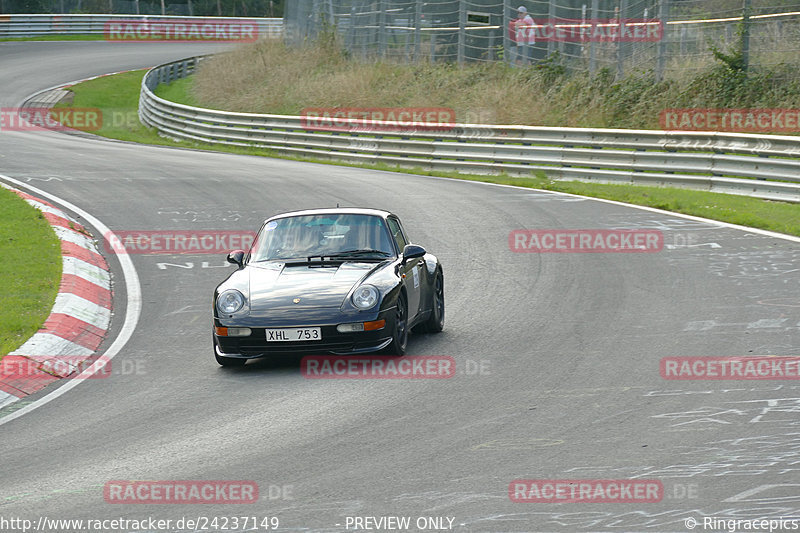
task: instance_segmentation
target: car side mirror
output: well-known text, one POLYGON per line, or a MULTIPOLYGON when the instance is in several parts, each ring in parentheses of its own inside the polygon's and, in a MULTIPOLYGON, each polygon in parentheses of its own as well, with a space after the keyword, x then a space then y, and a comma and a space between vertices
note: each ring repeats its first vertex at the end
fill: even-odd
POLYGON ((403 263, 411 259, 422 257, 426 254, 426 250, 422 246, 411 244, 409 244, 404 247, 403 252, 403 263))
POLYGON ((243 260, 246 253, 242 250, 234 250, 229 253, 227 257, 227 262, 229 263, 238 265, 239 268, 243 268, 243 260))

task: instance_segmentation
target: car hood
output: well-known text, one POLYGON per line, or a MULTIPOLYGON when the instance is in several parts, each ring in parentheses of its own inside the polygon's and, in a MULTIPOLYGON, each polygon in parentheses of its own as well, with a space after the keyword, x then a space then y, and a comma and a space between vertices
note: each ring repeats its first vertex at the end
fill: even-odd
POLYGON ((263 316, 267 314, 274 315, 275 310, 286 309, 297 310, 307 308, 340 308, 350 290, 374 269, 378 266, 374 263, 347 262, 332 266, 287 266, 281 263, 250 264, 247 269, 249 285, 250 316, 263 316))

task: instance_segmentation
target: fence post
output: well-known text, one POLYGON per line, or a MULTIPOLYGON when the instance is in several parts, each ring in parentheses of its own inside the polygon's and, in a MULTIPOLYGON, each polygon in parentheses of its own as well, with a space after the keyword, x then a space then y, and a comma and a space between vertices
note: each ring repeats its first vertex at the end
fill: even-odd
POLYGON ((422 11, 423 3, 421 0, 417 0, 416 4, 415 15, 415 22, 414 45, 415 52, 414 53, 414 60, 419 61, 421 53, 421 31, 422 11))
POLYGON ((379 0, 378 7, 379 11, 378 16, 378 30, 379 52, 380 58, 385 58, 387 45, 386 26, 386 0, 379 0))
POLYGON ((685 56, 686 52, 686 46, 687 26, 683 23, 680 28, 680 54, 685 56))
POLYGON ((751 9, 751 0, 743 0, 743 21, 742 44, 742 51, 743 71, 747 72, 749 65, 750 32, 751 20, 750 21, 751 9))
POLYGON ((512 0, 503 0, 502 32, 503 59, 507 64, 512 64, 511 40, 509 34, 510 15, 509 14, 511 9, 510 2, 512 0))
POLYGON ((597 20, 599 8, 599 0, 592 0, 591 9, 591 14, 590 18, 591 22, 590 43, 589 42, 590 49, 589 70, 590 78, 593 78, 596 70, 596 44, 593 36, 595 24, 597 24, 597 20))
POLYGON ((657 51, 658 55, 656 65, 655 80, 658 84, 663 80, 665 67, 667 43, 667 23, 669 15, 669 0, 660 0, 658 16, 662 29, 662 37, 658 44, 657 51))
MULTIPOLYGON (((547 24, 553 26, 553 31, 555 30, 554 25, 555 25, 556 9, 555 0, 549 0, 548 9, 548 20, 547 24)), ((548 56, 551 55, 554 50, 555 46, 555 40, 551 39, 548 42, 547 48, 548 56)))
POLYGON ((620 0, 620 5, 618 9, 618 13, 617 21, 618 25, 617 42, 617 72, 616 76, 619 81, 624 75, 624 54, 622 37, 624 25, 624 21, 627 14, 627 0, 620 0))
POLYGON ((459 66, 463 66, 464 62, 464 58, 466 35, 466 12, 464 0, 459 0, 459 30, 458 37, 457 60, 459 66))
POLYGON ((345 46, 348 51, 352 53, 354 51, 355 39, 355 23, 356 11, 355 6, 351 6, 350 13, 350 18, 348 28, 346 35, 345 46))

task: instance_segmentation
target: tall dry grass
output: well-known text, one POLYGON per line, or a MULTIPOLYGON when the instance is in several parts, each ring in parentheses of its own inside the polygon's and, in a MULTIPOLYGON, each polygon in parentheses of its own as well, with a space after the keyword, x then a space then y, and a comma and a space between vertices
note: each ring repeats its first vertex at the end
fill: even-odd
POLYGON ((795 79, 787 81, 786 72, 800 72, 799 68, 782 65, 746 80, 731 79, 719 63, 697 65, 685 74, 655 85, 650 72, 634 73, 617 82, 609 70, 602 70, 591 80, 585 74, 564 72, 556 62, 545 62, 530 68, 511 68, 502 63, 483 63, 464 66, 442 63, 403 64, 351 60, 332 40, 303 48, 288 48, 280 41, 261 41, 212 58, 200 65, 191 92, 201 106, 232 111, 296 115, 305 107, 448 107, 455 110, 458 122, 584 127, 659 128, 658 115, 664 108, 685 107, 740 107, 760 105, 767 107, 800 105, 800 89, 795 79))

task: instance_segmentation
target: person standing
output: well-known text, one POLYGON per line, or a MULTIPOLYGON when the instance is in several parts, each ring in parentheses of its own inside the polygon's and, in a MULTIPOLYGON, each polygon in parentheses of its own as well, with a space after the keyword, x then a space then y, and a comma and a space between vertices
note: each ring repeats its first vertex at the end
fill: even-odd
POLYGON ((522 65, 528 65, 531 59, 533 46, 535 43, 535 36, 534 23, 525 6, 520 6, 517 11, 517 18, 510 22, 514 32, 514 40, 516 44, 516 53, 512 62, 512 66, 516 64, 517 60, 522 59, 522 65))

